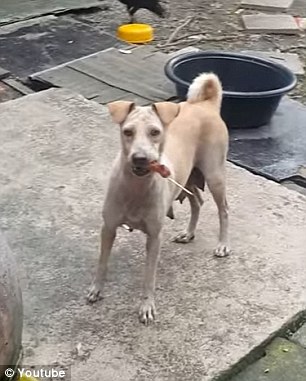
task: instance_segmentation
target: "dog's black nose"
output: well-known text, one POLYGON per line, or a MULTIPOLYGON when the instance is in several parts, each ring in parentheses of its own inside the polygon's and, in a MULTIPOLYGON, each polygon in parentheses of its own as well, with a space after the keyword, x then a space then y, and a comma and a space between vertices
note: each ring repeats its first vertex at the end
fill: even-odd
POLYGON ((132 162, 135 167, 146 167, 149 163, 149 161, 147 157, 143 154, 139 153, 136 153, 132 155, 132 162))

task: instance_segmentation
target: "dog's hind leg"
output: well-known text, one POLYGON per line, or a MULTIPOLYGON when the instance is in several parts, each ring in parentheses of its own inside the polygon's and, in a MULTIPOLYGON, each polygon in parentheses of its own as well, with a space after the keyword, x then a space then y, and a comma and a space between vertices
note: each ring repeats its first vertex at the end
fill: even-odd
POLYGON ((220 257, 224 257, 230 254, 228 239, 228 228, 229 224, 228 211, 228 206, 226 196, 226 192, 225 177, 223 173, 217 173, 213 176, 206 176, 207 184, 217 206, 218 210, 220 230, 219 231, 219 242, 217 247, 214 252, 216 256, 220 257))
POLYGON ((174 242, 179 243, 187 243, 193 240, 195 236, 195 231, 199 217, 200 211, 200 209, 203 203, 203 200, 199 191, 197 187, 195 186, 191 186, 187 188, 193 193, 193 195, 189 195, 187 196, 189 200, 191 209, 191 214, 187 229, 183 232, 179 234, 174 238, 174 242))
POLYGON ((219 224, 219 240, 218 245, 214 252, 215 255, 219 257, 224 257, 230 254, 228 234, 229 221, 228 212, 228 206, 226 196, 226 156, 227 148, 225 144, 218 144, 212 145, 203 150, 200 156, 201 160, 200 159, 197 166, 202 172, 209 189, 218 208, 219 224))

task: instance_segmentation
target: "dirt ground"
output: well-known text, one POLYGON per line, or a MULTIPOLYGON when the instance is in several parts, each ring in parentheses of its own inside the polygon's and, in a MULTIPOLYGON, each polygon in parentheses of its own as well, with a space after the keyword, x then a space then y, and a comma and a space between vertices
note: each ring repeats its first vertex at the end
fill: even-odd
MULTIPOLYGON (((239 2, 231 0, 210 1, 206 0, 170 0, 164 3, 171 13, 168 19, 159 19, 146 10, 142 10, 137 13, 137 21, 150 23, 155 29, 155 40, 153 44, 159 47, 162 51, 169 52, 188 46, 195 46, 205 50, 216 49, 235 51, 246 49, 259 50, 271 50, 283 52, 298 53, 302 62, 306 63, 306 39, 303 33, 297 36, 275 35, 260 35, 248 34, 243 30, 241 20, 241 13, 235 13, 239 8, 239 2), (188 16, 194 17, 193 21, 180 31, 176 39, 171 45, 163 46, 171 34, 183 21, 188 16)), ((107 32, 115 33, 117 26, 128 21, 128 16, 124 6, 117 0, 110 0, 105 3, 107 9, 95 13, 75 16, 83 21, 94 24, 107 32)), ((298 85, 290 95, 306 104, 306 83, 305 76, 299 78, 298 85)), ((288 13, 294 16, 306 17, 306 0, 296 0, 288 13)), ((250 10, 242 12, 250 13, 250 10)))

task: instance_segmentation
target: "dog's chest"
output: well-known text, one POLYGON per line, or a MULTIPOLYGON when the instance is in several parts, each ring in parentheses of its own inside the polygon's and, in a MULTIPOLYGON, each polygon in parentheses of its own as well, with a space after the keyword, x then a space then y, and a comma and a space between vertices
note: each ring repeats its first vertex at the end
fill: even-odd
POLYGON ((143 231, 143 232, 147 233, 153 229, 154 229, 154 226, 161 225, 166 213, 164 199, 162 191, 159 187, 153 187, 144 193, 140 192, 129 194, 125 194, 125 199, 121 209, 123 223, 127 224, 131 228, 143 231))
POLYGON ((137 229, 145 231, 147 227, 148 222, 147 221, 148 214, 150 214, 151 207, 151 203, 147 199, 143 199, 139 196, 137 197, 132 197, 126 200, 123 206, 122 211, 122 217, 125 224, 134 229, 137 229))
POLYGON ((148 225, 146 221, 141 219, 139 220, 128 218, 124 218, 124 221, 122 225, 124 224, 128 226, 131 229, 135 230, 139 230, 145 233, 149 232, 148 231, 148 225))

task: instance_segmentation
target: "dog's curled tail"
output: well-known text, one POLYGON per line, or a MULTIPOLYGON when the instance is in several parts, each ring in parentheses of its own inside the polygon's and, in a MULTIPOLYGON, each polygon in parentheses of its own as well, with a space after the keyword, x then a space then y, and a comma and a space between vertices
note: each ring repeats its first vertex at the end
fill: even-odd
POLYGON ((194 79, 189 88, 187 96, 187 102, 191 103, 202 102, 200 101, 211 100, 219 108, 221 107, 222 95, 222 86, 218 76, 213 73, 202 73, 194 79))

